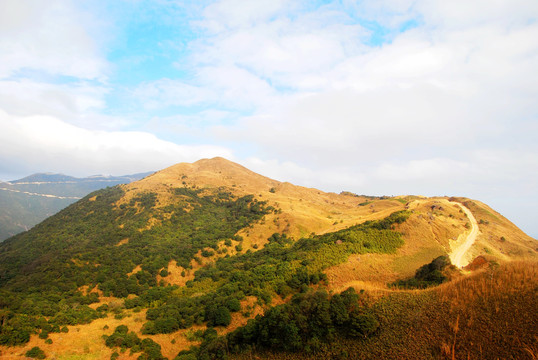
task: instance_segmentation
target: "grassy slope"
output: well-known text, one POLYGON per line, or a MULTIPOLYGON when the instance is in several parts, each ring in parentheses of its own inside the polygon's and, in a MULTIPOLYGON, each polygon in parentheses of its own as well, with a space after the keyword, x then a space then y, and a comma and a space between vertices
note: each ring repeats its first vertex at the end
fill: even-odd
POLYGON ((538 250, 538 242, 527 235, 507 219, 497 212, 485 204, 479 201, 466 199, 461 199, 461 202, 465 204, 473 213, 479 224, 480 232, 476 243, 471 249, 471 253, 473 258, 480 255, 486 255, 494 257, 500 260, 523 259, 531 259, 535 258, 538 250))
MULTIPOLYGON (((343 339, 329 345, 324 352, 312 354, 272 353, 257 354, 258 358, 283 359, 350 358, 355 359, 380 359, 384 358, 417 359, 535 359, 538 354, 538 315, 535 310, 538 306, 538 262, 516 262, 502 265, 498 268, 485 270, 451 283, 445 284, 437 288, 423 291, 394 292, 374 302, 373 308, 380 321, 379 331, 372 337, 364 340, 354 341, 343 339)), ((248 359, 250 355, 242 355, 239 359, 248 359)))
MULTIPOLYGON (((538 262, 515 262, 502 265, 494 269, 487 269, 436 288, 422 291, 396 291, 379 299, 371 299, 375 313, 380 322, 380 328, 373 337, 363 340, 350 340, 342 339, 329 345, 325 352, 312 354, 286 353, 259 353, 254 356, 263 359, 290 359, 347 358, 362 359, 396 358, 403 359, 451 359, 454 354, 454 359, 534 359, 538 352, 536 338, 538 334, 538 315, 535 310, 538 306, 538 262)), ((99 342, 100 334, 110 334, 116 325, 126 324, 133 330, 140 328, 144 318, 143 313, 129 313, 128 317, 121 320, 110 318, 96 320, 92 324, 69 327, 69 334, 51 334, 54 344, 46 345, 43 340, 33 336, 31 342, 23 347, 1 348, 3 358, 17 358, 34 346, 40 346, 47 353, 61 359, 89 359, 108 358, 112 351, 99 342), (110 329, 102 329, 107 324, 110 329)), ((163 355, 173 358, 179 349, 197 343, 186 341, 184 330, 170 335, 156 335, 151 337, 163 346, 163 355)), ((126 351, 119 359, 136 359, 126 351)), ((246 354, 235 358, 251 360, 252 355, 246 354)))
MULTIPOLYGON (((282 210, 279 214, 269 214, 260 222, 238 232, 245 238, 243 252, 256 245, 261 248, 273 232, 284 232, 296 238, 312 233, 326 233, 369 220, 380 219, 395 211, 404 209, 407 202, 394 199, 369 199, 365 197, 327 193, 265 178, 229 161, 217 158, 189 164, 179 164, 134 183, 122 187, 126 195, 117 204, 127 203, 141 192, 151 191, 158 194, 156 207, 163 207, 171 202, 169 188, 178 186, 225 187, 238 195, 253 194, 282 210), (358 205, 370 201, 366 206, 358 205)), ((440 199, 422 199, 408 197, 404 200, 419 200, 408 204, 413 213, 409 220, 398 227, 407 242, 395 255, 377 254, 351 256, 347 262, 327 270, 330 289, 341 290, 348 286, 369 290, 375 296, 387 293, 386 282, 413 274, 418 267, 447 252, 450 239, 464 231, 465 219, 452 207, 432 208, 440 199)), ((457 309, 451 308, 449 299, 437 289, 417 293, 397 292, 383 298, 375 305, 383 322, 382 331, 374 339, 361 342, 341 342, 342 350, 358 355, 357 346, 363 347, 373 354, 396 357, 398 353, 414 358, 411 351, 420 348, 416 354, 438 357, 452 345, 454 331, 451 326, 457 317, 457 309), (416 332, 415 340, 406 339, 408 325, 416 332)), ((128 324, 134 330, 141 328, 140 314, 124 311, 127 317, 121 321, 113 318, 99 319, 90 324, 70 327, 70 334, 54 334, 53 345, 45 345, 43 340, 34 335, 30 343, 22 347, 0 349, 3 355, 22 354, 36 344, 63 359, 71 354, 77 358, 100 358, 111 351, 103 345, 92 345, 87 352, 84 340, 112 332, 117 323, 128 324), (73 341, 75 333, 80 335, 81 342, 73 341), (109 324, 110 330, 102 330, 103 324, 109 324)), ((505 247, 490 255, 502 259, 535 256, 531 239, 501 216, 481 203, 474 201, 468 205, 478 220, 483 218, 490 223, 481 225, 482 237, 478 238, 492 248, 499 242, 505 247)), ((189 346, 181 330, 173 334, 151 336, 163 346, 163 355, 171 357, 180 349, 189 346), (173 338, 177 344, 170 344, 173 338)), ((482 281, 479 275, 461 282, 472 288, 482 281)), ((479 309, 479 304, 469 303, 460 306, 461 311, 479 309)), ((473 250, 476 254, 487 253, 479 243, 473 250)), ((238 314, 233 314, 236 318, 232 323, 240 324, 245 320, 238 314)), ((529 299, 522 293, 518 301, 523 305, 529 299)), ((294 358, 298 355, 271 354, 271 356, 294 358)), ((112 298, 102 298, 102 303, 120 301, 112 298)), ((485 321, 491 314, 486 311, 480 321, 485 321)), ((180 270, 171 263, 173 273, 170 278, 180 270)), ((253 315, 264 310, 260 307, 255 307, 253 315)), ((204 263, 214 261, 216 257, 204 259, 204 263)), ((131 358, 126 352, 119 358, 131 358)), ((470 334, 477 330, 469 326, 470 334)), ((456 199, 464 203, 469 199, 456 199)), ((456 355, 460 354, 456 345, 456 355)))
POLYGON ((199 188, 208 188, 223 187, 239 196, 254 194, 258 200, 265 201, 281 210, 281 214, 274 214, 266 217, 264 222, 238 233, 245 238, 248 250, 248 244, 264 244, 269 236, 276 232, 283 232, 297 239, 313 232, 318 234, 335 231, 368 220, 382 219, 395 211, 404 210, 404 204, 393 199, 376 201, 369 206, 357 206, 367 200, 365 197, 340 195, 294 185, 273 180, 255 173, 240 165, 221 158, 199 160, 194 163, 181 163, 158 172, 142 180, 123 186, 126 194, 122 201, 126 203, 140 191, 150 191, 158 194, 159 204, 164 206, 171 201, 167 189, 171 186, 195 186, 199 188))
MULTIPOLYGON (((429 262, 438 256, 448 254, 450 250, 450 243, 468 230, 465 226, 469 221, 458 206, 449 203, 447 198, 420 198, 409 202, 407 206, 413 213, 405 223, 398 225, 396 229, 402 233, 406 242, 394 255, 376 254, 369 254, 365 256, 352 255, 348 262, 328 269, 327 274, 330 281, 329 287, 337 291, 341 291, 349 286, 385 292, 387 283, 395 280, 399 277, 411 277, 419 267, 429 262)), ((480 232, 477 241, 470 251, 472 259, 481 255, 499 262, 514 260, 536 259, 538 255, 538 242, 525 234, 508 220, 481 202, 464 198, 453 198, 452 200, 462 203, 470 209, 479 223, 480 232)))

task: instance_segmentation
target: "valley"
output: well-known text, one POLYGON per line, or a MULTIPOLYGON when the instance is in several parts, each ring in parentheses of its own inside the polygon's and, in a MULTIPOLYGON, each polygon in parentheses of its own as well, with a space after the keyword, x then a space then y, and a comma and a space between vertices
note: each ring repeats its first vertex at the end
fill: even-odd
POLYGON ((64 199, 72 199, 76 200, 80 199, 80 197, 60 196, 48 194, 35 193, 24 191, 13 189, 4 188, 0 188, 0 190, 4 191, 8 191, 28 195, 35 196, 39 196, 51 198, 64 199))
POLYGON ((93 191, 103 188, 129 182, 140 179, 151 173, 142 173, 133 175, 117 176, 93 176, 85 178, 80 178, 59 174, 34 174, 21 179, 7 182, 0 181, 0 242, 18 233, 28 230, 35 225, 93 191))

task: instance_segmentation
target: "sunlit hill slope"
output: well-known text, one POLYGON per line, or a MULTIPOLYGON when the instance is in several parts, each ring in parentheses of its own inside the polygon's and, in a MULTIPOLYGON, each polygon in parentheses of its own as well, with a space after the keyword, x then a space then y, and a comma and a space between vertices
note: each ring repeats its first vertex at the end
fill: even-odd
POLYGON ((0 350, 2 358, 33 357, 76 359, 206 359, 227 357, 330 358, 398 358, 452 358, 531 357, 536 355, 536 315, 531 310, 535 304, 538 244, 504 217, 479 201, 463 198, 406 196, 382 197, 330 193, 269 179, 225 159, 217 158, 175 165, 138 181, 94 192, 31 229, 0 244, 0 350), (506 325, 515 335, 504 339, 496 329, 506 325), (479 335, 485 325, 492 329, 488 338, 479 335), (529 320, 513 322, 508 314, 529 320))

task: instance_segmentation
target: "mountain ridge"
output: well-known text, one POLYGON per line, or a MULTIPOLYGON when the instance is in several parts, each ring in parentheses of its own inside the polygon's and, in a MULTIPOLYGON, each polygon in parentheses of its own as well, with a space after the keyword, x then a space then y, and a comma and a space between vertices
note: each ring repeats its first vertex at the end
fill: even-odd
MULTIPOLYGON (((477 268, 470 276, 495 269, 499 265, 508 269, 520 261, 534 264, 538 256, 536 242, 482 202, 465 198, 404 196, 377 197, 329 193, 270 179, 222 158, 177 164, 133 183, 111 187, 90 194, 35 227, 0 244, 0 317, 5 316, 5 327, 0 321, 0 352, 9 355, 38 346, 48 355, 67 356, 86 346, 89 353, 109 358, 120 341, 133 331, 131 347, 142 336, 150 348, 135 347, 120 356, 131 359, 149 351, 171 358, 193 345, 201 346, 196 353, 200 360, 207 349, 227 341, 234 346, 250 346, 242 331, 252 331, 253 321, 261 332, 266 316, 290 316, 283 324, 296 324, 295 314, 307 309, 298 304, 321 301, 327 310, 343 296, 348 301, 356 301, 353 292, 360 293, 358 303, 346 306, 347 320, 325 320, 322 333, 330 329, 345 337, 348 328, 368 340, 347 339, 346 351, 358 356, 351 347, 367 340, 375 348, 376 334, 390 333, 400 317, 395 309, 404 309, 415 301, 428 305, 424 311, 443 310, 434 320, 442 328, 450 328, 443 314, 453 316, 446 298, 439 297, 440 290, 397 290, 392 284, 420 284, 427 286, 455 278, 452 290, 460 282, 468 282, 464 271, 454 269, 428 273, 429 280, 404 280, 446 261, 459 237, 468 233, 471 228, 470 218, 462 208, 469 209, 479 226, 476 240, 463 258, 477 268), (388 306, 394 317, 386 320, 383 306, 388 306), (57 334, 62 325, 66 327, 68 335, 57 334), (27 344, 18 349, 1 344, 27 344)), ((323 338, 310 338, 309 330, 302 329, 303 343, 293 343, 289 349, 303 349, 307 345, 324 349, 323 338)), ((522 277, 533 287, 532 274, 518 270, 516 278, 522 277)), ((443 358, 437 349, 419 349, 433 358, 443 358)), ((443 343, 445 332, 434 341, 448 355, 443 343)))
POLYGON ((117 176, 111 175, 97 174, 84 177, 78 177, 67 175, 60 173, 35 173, 19 179, 8 181, 4 181, 2 182, 10 184, 33 183, 51 183, 72 182, 93 181, 97 180, 110 181, 115 181, 127 179, 132 181, 137 180, 152 174, 154 172, 143 172, 134 174, 117 176))
MULTIPOLYGON (((506 218, 483 203, 478 201, 460 197, 426 197, 410 195, 402 195, 390 197, 378 197, 360 196, 347 192, 338 194, 278 181, 258 174, 241 165, 220 157, 210 159, 202 159, 193 163, 180 163, 157 172, 140 181, 123 186, 126 193, 125 202, 130 198, 129 193, 152 191, 167 193, 170 186, 205 188, 219 187, 240 195, 255 194, 261 200, 266 201, 282 210, 280 214, 267 214, 268 221, 262 227, 255 223, 248 233, 244 231, 239 234, 246 238, 247 248, 252 244, 262 246, 265 239, 275 232, 285 231, 288 235, 299 238, 313 232, 317 234, 334 231, 369 220, 377 220, 387 216, 392 212, 417 206, 428 215, 436 211, 442 212, 436 202, 453 200, 463 205, 467 204, 482 217, 481 230, 489 236, 486 240, 482 235, 478 237, 480 244, 491 248, 496 251, 496 256, 507 258, 503 253, 490 244, 493 240, 493 232, 502 231, 504 239, 509 232, 512 241, 516 241, 521 246, 536 249, 528 244, 533 239, 524 233, 506 218), (427 211, 426 206, 418 206, 422 202, 428 203, 435 211, 427 211), (271 222, 275 222, 278 217, 279 226, 267 226, 271 222)), ((485 254, 473 248, 474 257, 485 254)), ((446 248, 451 249, 446 239, 446 248)), ((162 205, 166 204, 165 198, 162 205)))

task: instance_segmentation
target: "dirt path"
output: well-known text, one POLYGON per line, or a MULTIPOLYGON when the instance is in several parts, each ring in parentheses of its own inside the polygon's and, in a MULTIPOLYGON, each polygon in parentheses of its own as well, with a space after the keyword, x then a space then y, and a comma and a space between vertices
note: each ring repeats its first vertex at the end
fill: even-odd
MULTIPOLYGON (((478 223, 470 210, 461 203, 444 199, 435 199, 439 202, 458 206, 467 216, 471 225, 471 229, 459 235, 458 239, 454 241, 450 240, 450 246, 451 250, 449 254, 450 259, 453 264, 458 267, 461 268, 467 265, 470 260, 466 258, 467 253, 474 243, 478 235, 479 231, 478 223)), ((410 205, 410 209, 417 208, 423 200, 415 200, 410 205)), ((423 201, 429 201, 427 199, 423 201)))
POLYGON ((451 242, 451 247, 452 251, 449 256, 453 264, 458 267, 461 268, 467 265, 469 261, 465 256, 470 248, 474 243, 478 235, 479 231, 478 224, 474 216, 470 210, 462 204, 455 202, 450 202, 453 204, 458 205, 467 216, 471 224, 471 230, 462 234, 461 234, 455 242, 451 242))

